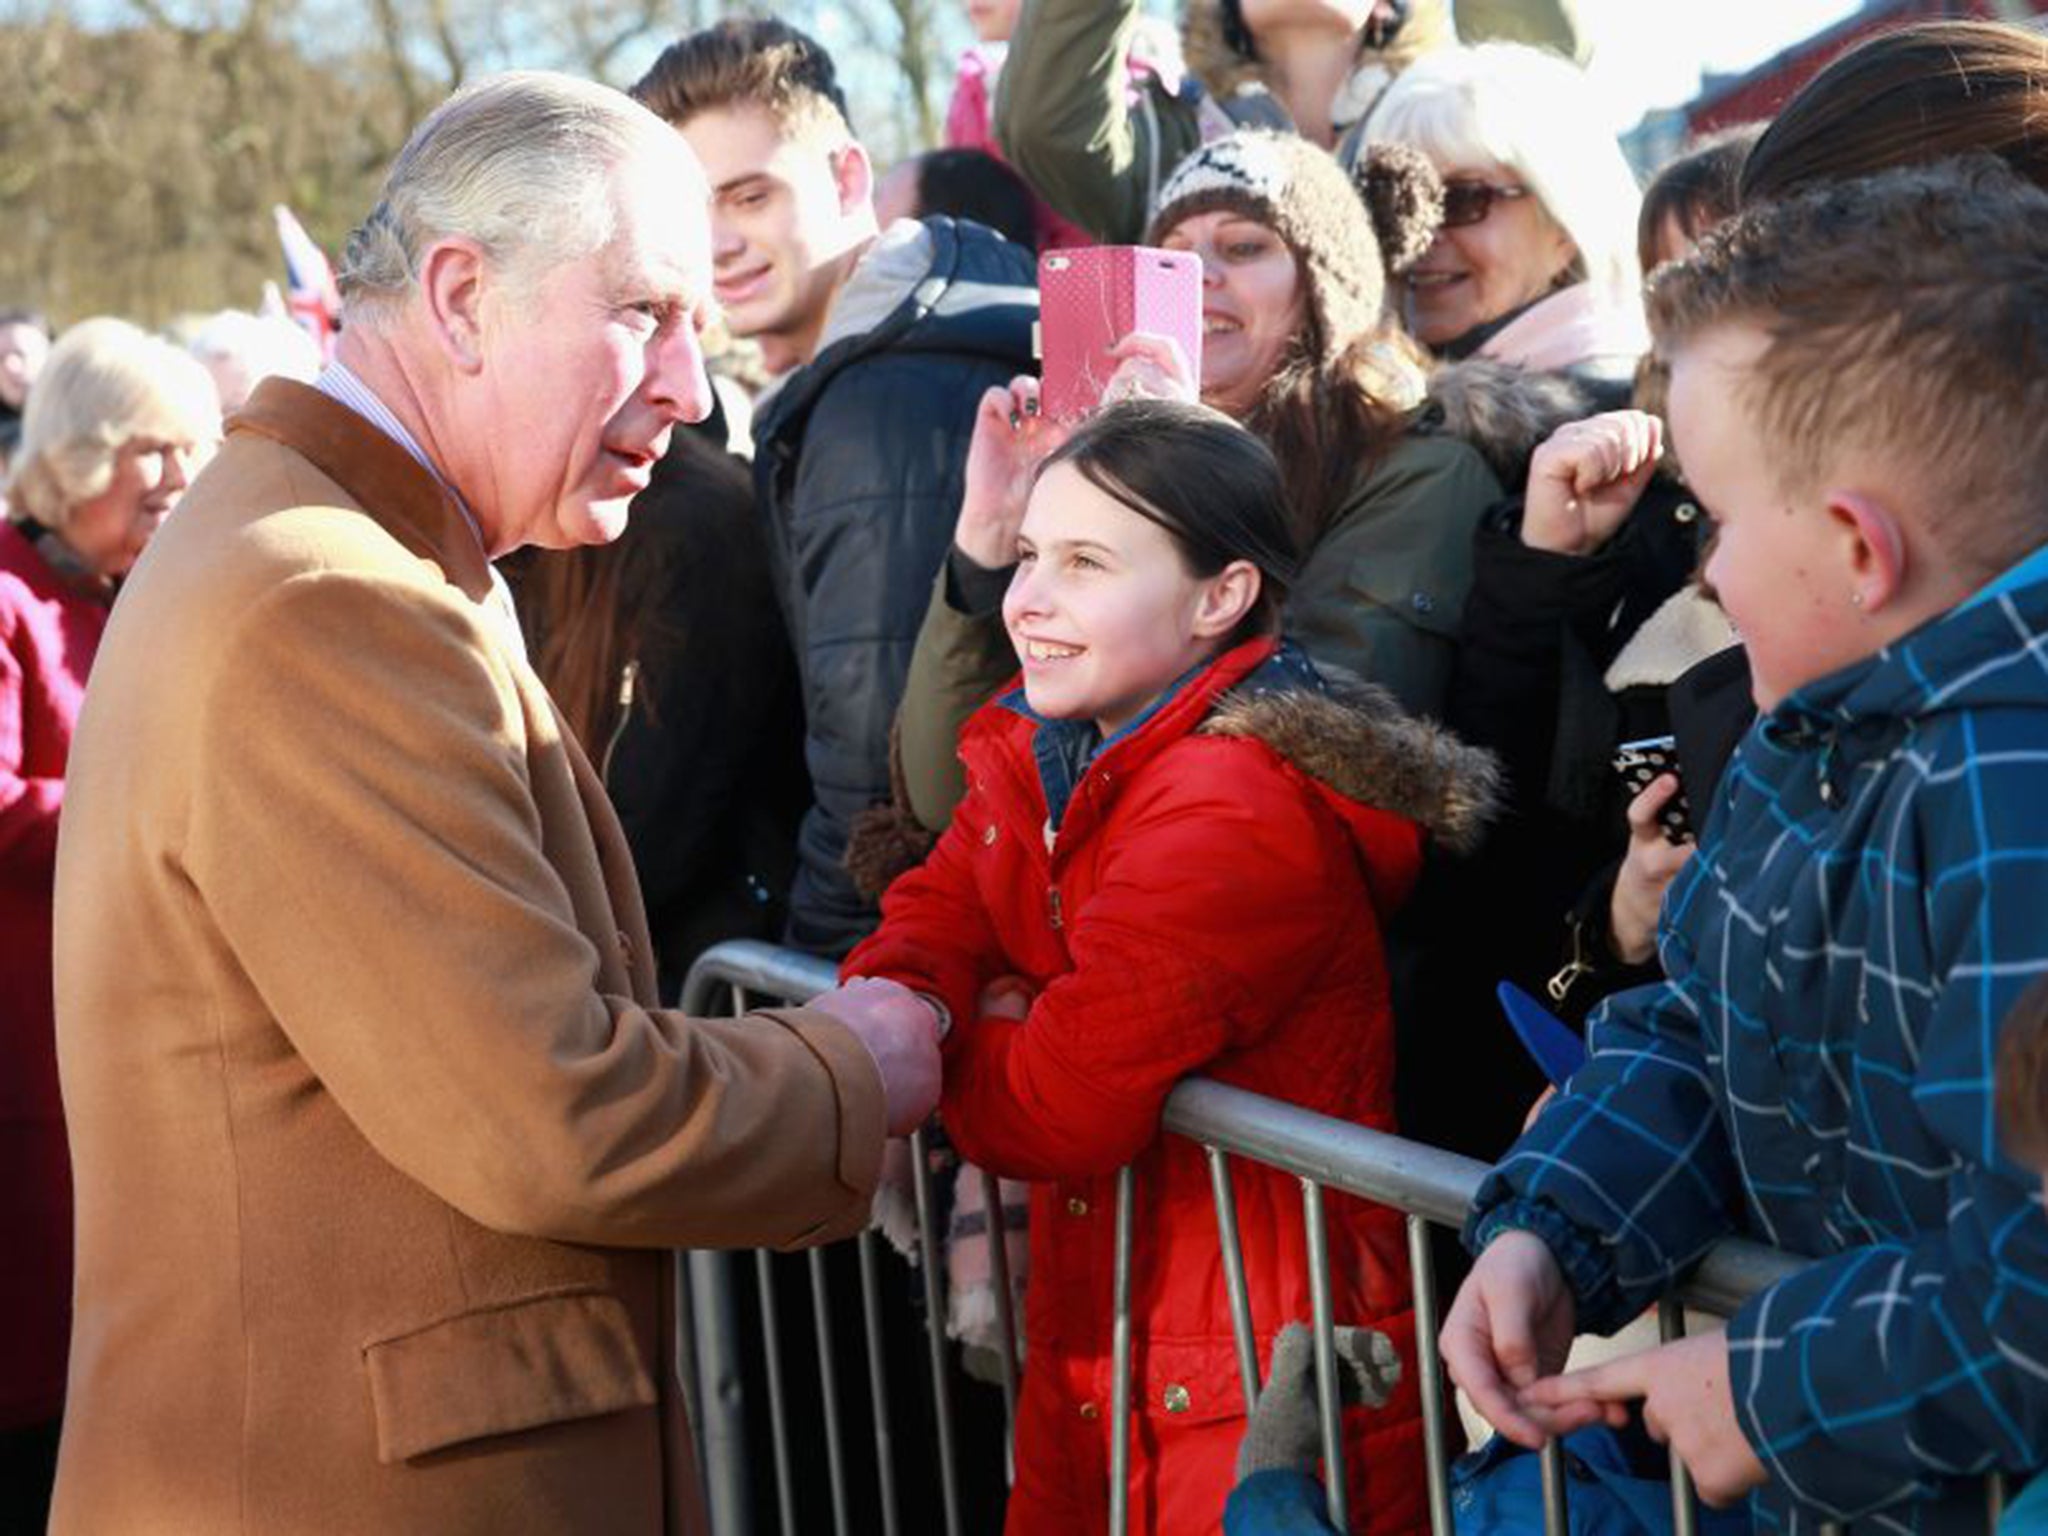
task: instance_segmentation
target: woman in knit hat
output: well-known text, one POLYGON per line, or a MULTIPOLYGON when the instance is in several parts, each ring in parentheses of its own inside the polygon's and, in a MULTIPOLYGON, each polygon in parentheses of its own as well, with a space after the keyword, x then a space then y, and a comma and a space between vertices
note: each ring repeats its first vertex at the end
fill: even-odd
MULTIPOLYGON (((1165 188, 1148 239, 1202 256, 1205 332, 1199 398, 1252 428, 1280 460, 1303 564, 1285 611, 1285 627, 1317 663, 1386 687, 1411 714, 1439 715, 1451 679, 1476 523, 1503 490, 1479 451, 1438 429, 1422 403, 1426 379, 1416 353, 1384 311, 1385 261, 1410 259, 1429 243, 1429 204, 1408 168, 1383 171, 1384 246, 1358 190, 1330 156, 1295 136, 1247 129, 1206 146, 1183 162, 1165 188)), ((919 825, 943 828, 963 788, 954 746, 959 726, 1012 670, 995 616, 1008 581, 1023 480, 1062 429, 1035 417, 1036 381, 1024 380, 985 399, 956 537, 919 640, 899 717, 904 793, 919 825)), ((1154 340, 1131 338, 1122 376, 1140 393, 1193 395, 1154 340)))

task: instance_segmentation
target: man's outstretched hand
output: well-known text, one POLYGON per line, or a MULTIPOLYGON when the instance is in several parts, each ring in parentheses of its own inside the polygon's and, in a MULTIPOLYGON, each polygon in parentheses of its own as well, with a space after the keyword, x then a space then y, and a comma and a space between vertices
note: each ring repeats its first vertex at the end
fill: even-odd
POLYGON ((809 1006, 836 1018, 861 1038, 875 1061, 884 1088, 888 1135, 903 1136, 918 1128, 937 1106, 942 1079, 938 1043, 941 1021, 932 1003, 894 981, 857 977, 812 1000, 809 1006))

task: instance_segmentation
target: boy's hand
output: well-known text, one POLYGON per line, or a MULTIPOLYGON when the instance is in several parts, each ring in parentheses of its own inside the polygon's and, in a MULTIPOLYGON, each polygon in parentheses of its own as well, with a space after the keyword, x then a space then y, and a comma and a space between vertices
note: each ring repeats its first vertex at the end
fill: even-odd
POLYGON ((1523 1394, 1524 1405, 1547 1415, 1563 1431, 1602 1420, 1616 1427, 1626 1420, 1626 1403, 1641 1399, 1645 1427, 1654 1438, 1673 1447, 1691 1475, 1702 1501, 1716 1507, 1734 1504, 1768 1476, 1739 1426, 1732 1402, 1725 1331, 1714 1330, 1580 1371, 1539 1381, 1523 1394))
POLYGON ((1664 835, 1656 817, 1680 790, 1680 782, 1675 774, 1662 774, 1631 800, 1627 813, 1631 837, 1610 898, 1610 946, 1615 956, 1627 964, 1642 964, 1654 956, 1656 930, 1664 893, 1695 850, 1692 842, 1674 845, 1664 835))
POLYGON ((1662 425, 1656 416, 1625 410, 1605 413, 1563 426, 1535 450, 1530 463, 1521 536, 1525 546, 1570 555, 1590 555, 1603 546, 1634 508, 1655 469, 1661 449, 1662 425))
POLYGON ((1041 415, 1038 379, 1019 375, 1007 386, 994 386, 985 392, 977 413, 965 468, 963 501, 955 529, 954 545, 978 565, 993 571, 1013 564, 1017 558, 1016 543, 1037 465, 1071 435, 1072 426, 1053 422, 1041 415))
POLYGON ((1479 1257, 1453 1303, 1439 1338, 1444 1361, 1454 1381, 1468 1393, 1478 1411, 1507 1438, 1530 1449, 1539 1448, 1552 1432, 1547 1422, 1523 1409, 1522 1391, 1563 1366, 1575 1331, 1575 1307, 1571 1293, 1546 1243, 1530 1232, 1508 1231, 1495 1238, 1479 1257))

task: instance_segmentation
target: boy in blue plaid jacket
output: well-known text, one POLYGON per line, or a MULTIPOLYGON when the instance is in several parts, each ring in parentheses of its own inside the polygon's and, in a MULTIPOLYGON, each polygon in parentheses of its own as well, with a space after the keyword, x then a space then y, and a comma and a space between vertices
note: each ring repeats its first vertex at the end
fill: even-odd
POLYGON ((1666 896, 1659 942, 1667 982, 1615 997, 1590 1025, 1591 1058, 1486 1180, 1466 1231, 1479 1258, 1443 1329, 1451 1372, 1496 1427, 1526 1445, 1641 1404, 1651 1431, 1672 1441, 1710 1502, 1751 1501, 1760 1527, 1801 1531, 1855 1517, 1898 1531, 1984 1530, 1983 1472, 2026 1472, 2048 1457, 2048 1231, 2039 1184, 2000 1151, 1990 1102, 1999 1024, 2030 978, 2048 971, 2048 196, 1986 159, 1845 182, 1742 214, 1652 287, 1652 325, 1672 373, 1668 416, 1689 482, 1718 525, 1706 573, 1745 639, 1761 716, 1729 769, 1693 857, 1666 896), (1612 1331, 1664 1291, 1717 1239, 1737 1232, 1812 1258, 1814 1265, 1757 1295, 1719 1330, 1570 1376, 1554 1374, 1575 1330, 1612 1331))

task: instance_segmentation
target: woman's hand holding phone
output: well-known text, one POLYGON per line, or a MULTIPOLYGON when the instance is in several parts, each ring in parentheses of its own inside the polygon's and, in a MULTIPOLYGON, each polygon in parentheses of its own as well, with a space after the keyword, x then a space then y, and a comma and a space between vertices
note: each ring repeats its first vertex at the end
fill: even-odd
POLYGON ((1055 422, 1041 413, 1039 380, 1023 375, 985 392, 979 407, 965 467, 963 500, 955 531, 954 545, 976 564, 994 571, 1016 561, 1016 543, 1037 464, 1069 438, 1074 426, 1055 422))
POLYGON ((1199 381, 1185 349, 1174 338, 1140 331, 1119 339, 1106 354, 1118 364, 1104 391, 1104 404, 1136 398, 1155 398, 1194 403, 1199 401, 1199 381))

